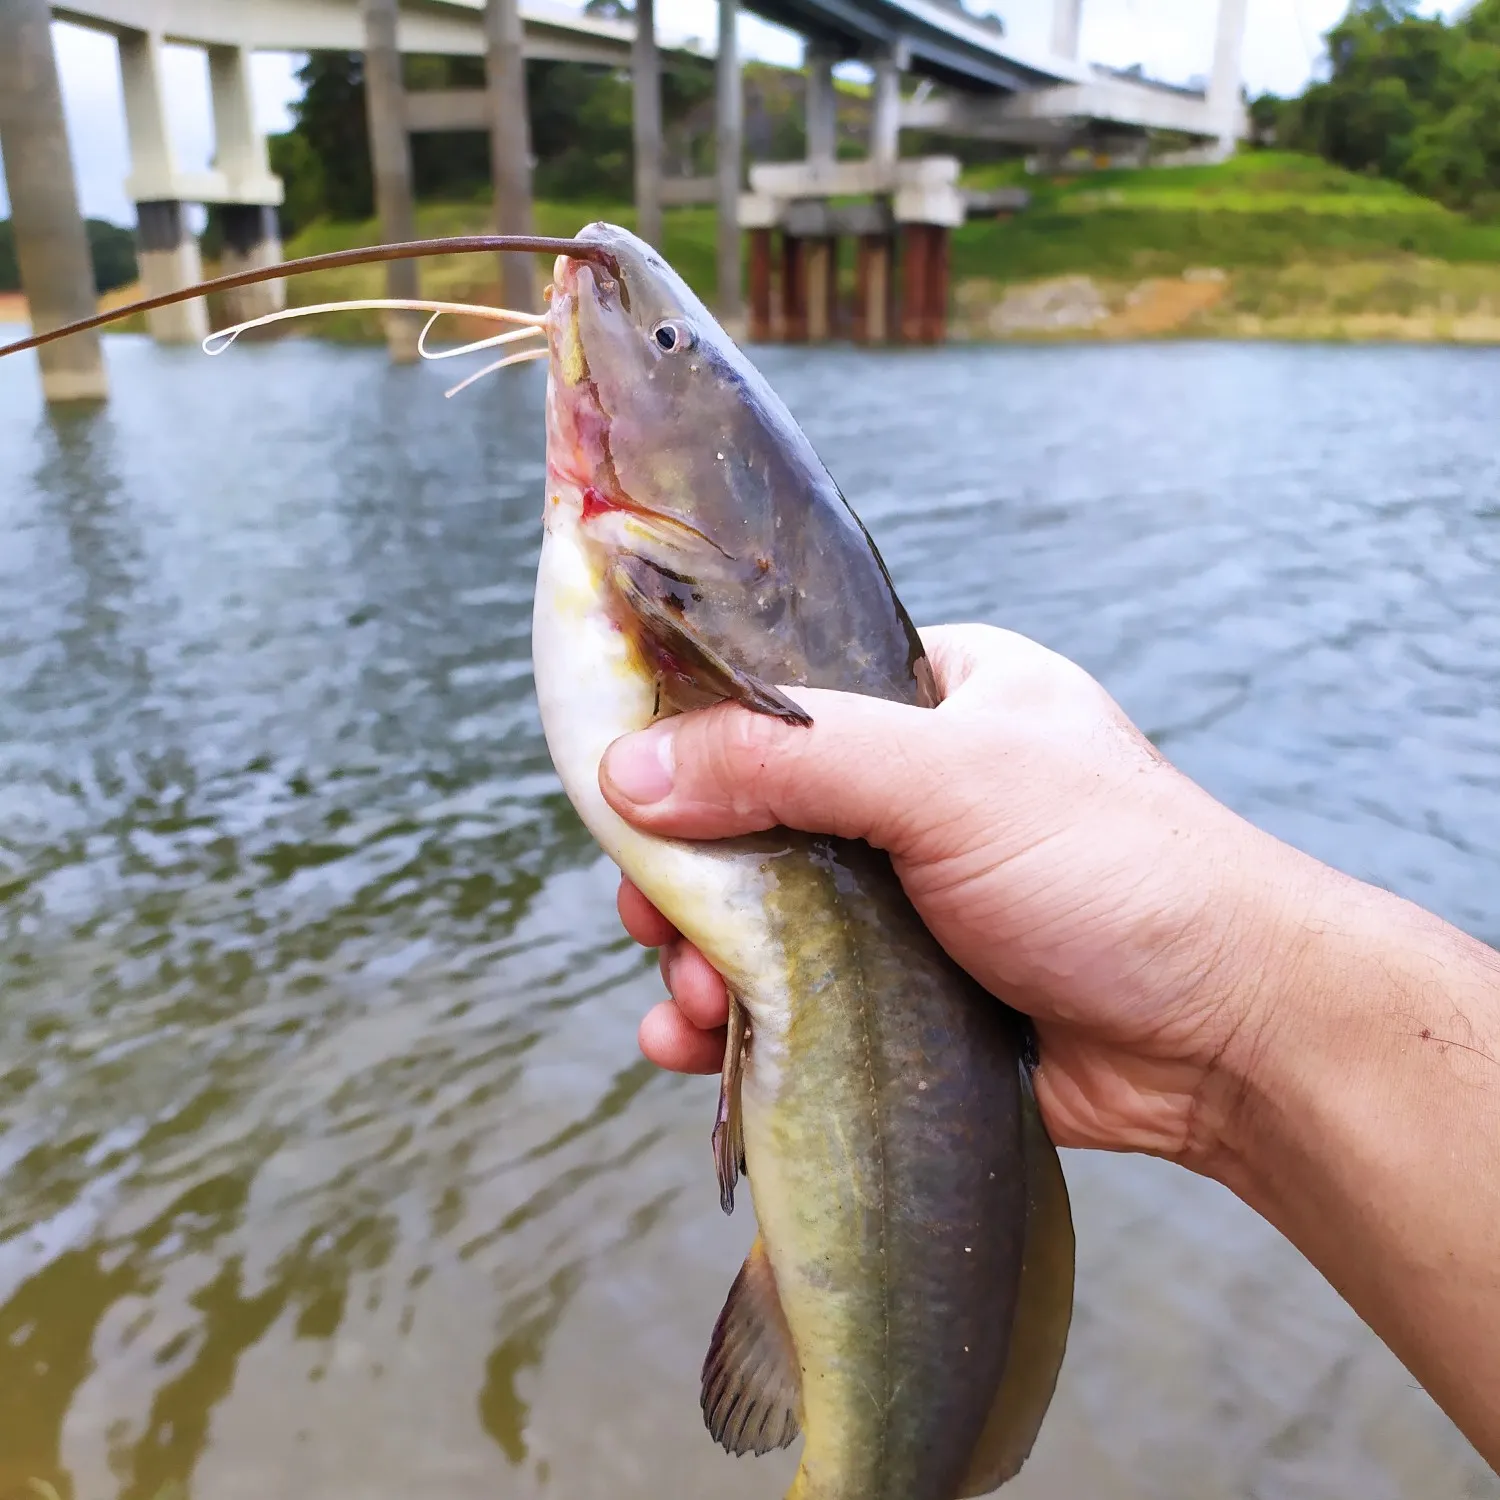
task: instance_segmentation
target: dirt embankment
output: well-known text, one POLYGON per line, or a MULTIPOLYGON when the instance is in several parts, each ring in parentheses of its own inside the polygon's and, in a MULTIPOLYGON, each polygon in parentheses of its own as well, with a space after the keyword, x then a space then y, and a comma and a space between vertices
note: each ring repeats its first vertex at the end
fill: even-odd
POLYGON ((1415 258, 1334 264, 1301 263, 1233 271, 1209 267, 1131 282, 1076 275, 1005 285, 974 278, 959 285, 955 292, 953 337, 975 341, 1109 339, 1177 337, 1432 342, 1500 343, 1500 266, 1428 261, 1415 258))

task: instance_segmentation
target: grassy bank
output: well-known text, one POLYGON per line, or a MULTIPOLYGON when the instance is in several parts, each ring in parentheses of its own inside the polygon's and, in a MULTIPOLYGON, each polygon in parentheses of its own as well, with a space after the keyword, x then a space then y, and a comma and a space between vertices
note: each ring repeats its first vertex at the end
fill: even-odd
MULTIPOLYGON (((1216 167, 1108 171, 1054 181, 1025 176, 1018 164, 975 171, 966 180, 975 187, 1023 185, 1033 194, 1030 208, 1009 220, 971 221, 953 234, 954 336, 961 339, 1211 337, 1500 341, 1500 224, 1480 224, 1391 183, 1350 174, 1314 158, 1267 152, 1246 154, 1216 167)), ((710 208, 667 213, 665 254, 705 299, 714 300, 714 215, 710 208)), ((432 297, 494 303, 500 294, 497 260, 473 255, 422 262, 422 290, 432 297)), ((293 306, 382 294, 384 269, 374 266, 299 278, 288 284, 293 306)), ((631 225, 634 212, 620 203, 538 203, 537 230, 565 236, 597 217, 631 225)), ((486 202, 422 205, 417 214, 419 235, 480 233, 490 226, 486 202)), ((376 242, 376 224, 315 223, 287 245, 289 257, 376 242)), ((341 313, 319 320, 316 331, 326 337, 367 340, 380 333, 377 314, 341 313)), ((491 330, 450 328, 454 336, 491 330)))

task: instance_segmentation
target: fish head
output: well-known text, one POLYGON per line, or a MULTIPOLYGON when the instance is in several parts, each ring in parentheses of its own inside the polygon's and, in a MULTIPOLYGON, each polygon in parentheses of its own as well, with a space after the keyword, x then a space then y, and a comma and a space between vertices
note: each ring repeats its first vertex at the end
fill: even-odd
POLYGON ((548 483, 547 525, 572 527, 597 563, 601 591, 610 595, 623 624, 652 648, 654 665, 719 697, 735 674, 791 685, 844 686, 907 699, 918 689, 922 650, 874 546, 786 406, 692 290, 656 250, 623 228, 595 222, 576 236, 609 252, 599 259, 559 256, 549 297, 548 483))
POLYGON ((775 454, 801 439, 795 422, 703 303, 658 252, 624 228, 599 222, 585 227, 577 238, 608 247, 612 265, 560 256, 555 269, 550 309, 551 371, 549 410, 549 460, 558 474, 588 496, 589 520, 612 506, 671 518, 727 552, 739 552, 776 529, 775 497, 753 478, 775 454))

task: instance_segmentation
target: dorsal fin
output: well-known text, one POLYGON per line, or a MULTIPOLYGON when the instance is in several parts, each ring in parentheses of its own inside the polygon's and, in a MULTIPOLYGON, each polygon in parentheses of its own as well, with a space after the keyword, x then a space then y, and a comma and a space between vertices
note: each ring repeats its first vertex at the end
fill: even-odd
POLYGON ((1025 1061, 1021 1065, 1022 1124, 1027 1193, 1027 1216, 1020 1285, 1006 1364, 998 1392, 956 1500, 987 1494, 1014 1477, 1029 1456, 1052 1397, 1065 1350, 1073 1303, 1075 1242, 1067 1187, 1056 1151, 1041 1120, 1025 1061))
POLYGON ((801 1384, 799 1363, 762 1241, 757 1238, 732 1286, 714 1329, 703 1370, 701 1403, 709 1430, 727 1452, 761 1454, 790 1445, 800 1431, 801 1384))

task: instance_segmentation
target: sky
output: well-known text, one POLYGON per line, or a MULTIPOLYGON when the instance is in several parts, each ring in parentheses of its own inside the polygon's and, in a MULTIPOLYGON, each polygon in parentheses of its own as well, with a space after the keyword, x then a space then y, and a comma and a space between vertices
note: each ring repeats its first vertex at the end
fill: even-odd
MULTIPOLYGON (((131 225, 135 214, 122 189, 129 167, 117 53, 112 38, 68 24, 53 23, 70 138, 84 213, 131 225)), ((1084 0, 1081 51, 1086 60, 1119 66, 1141 63, 1151 76, 1181 82, 1208 73, 1218 6, 1211 0, 1084 0)), ((1249 0, 1243 55, 1243 77, 1252 94, 1267 90, 1287 95, 1299 91, 1320 63, 1322 35, 1344 11, 1345 0, 1249 0)), ((197 49, 171 47, 164 60, 169 116, 179 166, 186 170, 206 168, 213 148, 206 59, 197 49)), ((269 133, 287 128, 298 89, 294 74, 299 58, 262 52, 254 57, 253 85, 258 123, 269 133)), ((989 0, 1018 44, 1045 52, 1050 38, 1051 0, 989 0)), ((741 15, 740 44, 745 55, 795 66, 801 61, 801 40, 752 16, 741 15)), ((665 35, 711 37, 716 28, 716 0, 657 0, 658 29, 665 35)), ((1457 4, 1431 0, 1422 9, 1452 13, 1457 4)), ((9 212, 3 181, 0 177, 0 218, 9 212)))

